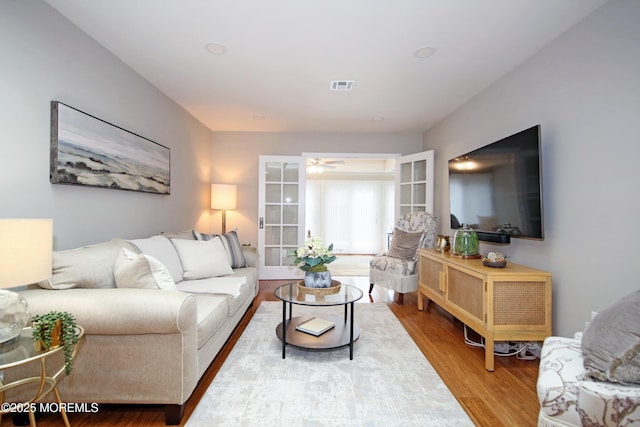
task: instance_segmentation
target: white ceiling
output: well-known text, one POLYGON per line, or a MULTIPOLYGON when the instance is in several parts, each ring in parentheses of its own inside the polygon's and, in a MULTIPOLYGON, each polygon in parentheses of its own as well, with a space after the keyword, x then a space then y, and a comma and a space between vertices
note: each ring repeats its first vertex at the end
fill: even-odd
POLYGON ((44 0, 214 131, 379 132, 420 132, 429 128, 607 1, 604 0, 202 0, 44 0), (333 92, 329 90, 331 80, 355 80, 353 91, 333 92), (415 58, 414 51, 423 46, 436 47, 436 53, 428 58, 415 58), (204 46, 212 42, 224 45, 228 51, 223 55, 213 55, 204 46))

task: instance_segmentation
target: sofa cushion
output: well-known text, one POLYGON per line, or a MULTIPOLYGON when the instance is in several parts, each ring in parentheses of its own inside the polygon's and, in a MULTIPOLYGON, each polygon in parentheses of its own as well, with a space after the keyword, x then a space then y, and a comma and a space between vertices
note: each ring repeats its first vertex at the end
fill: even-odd
POLYGON ((393 235, 389 250, 386 255, 387 256, 404 260, 410 260, 415 258, 420 240, 423 234, 422 232, 412 233, 396 228, 393 235))
POLYGON ((233 316, 243 305, 248 299, 252 299, 255 295, 255 282, 244 281, 246 282, 240 285, 238 297, 234 298, 230 296, 227 297, 228 310, 229 316, 233 316))
POLYGON ((580 416, 581 426, 617 426, 615 427, 636 425, 640 415, 640 387, 605 382, 584 380, 580 383, 576 407, 580 416))
POLYGON ((227 316, 233 316, 237 310, 247 299, 255 297, 255 282, 250 282, 246 276, 236 275, 217 277, 195 280, 182 281, 178 286, 178 290, 196 295, 207 294, 224 295, 227 302, 227 316))
POLYGON ((81 288, 116 288, 113 270, 115 261, 124 246, 135 253, 137 249, 126 241, 121 239, 114 239, 110 241, 68 250, 53 251, 52 276, 49 280, 38 283, 40 287, 47 289, 67 289, 76 287, 81 288))
POLYGON ((247 277, 247 283, 252 284, 250 283, 257 284, 258 282, 258 269, 254 267, 247 267, 241 268, 234 269, 234 274, 225 277, 247 277))
POLYGON ((152 256, 141 253, 137 254, 125 248, 123 248, 116 260, 114 266, 114 277, 117 288, 140 288, 149 289, 178 290, 170 273, 164 265, 152 256))
POLYGON ((583 361, 586 374, 598 380, 628 384, 640 384, 640 289, 624 298, 606 309, 599 312, 589 324, 583 335, 582 342, 583 361))
POLYGON ((177 283, 183 280, 183 268, 179 257, 174 246, 169 239, 163 236, 153 236, 149 238, 142 239, 129 240, 129 242, 139 249, 140 252, 151 256, 161 262, 169 271, 175 283, 177 283))
POLYGON ((247 265, 237 233, 235 230, 229 232, 221 235, 200 233, 194 230, 194 234, 197 239, 206 241, 218 237, 220 238, 227 254, 229 262, 232 268, 242 268, 247 266, 247 265))
POLYGON ((221 241, 218 237, 208 241, 173 239, 171 241, 175 247, 181 262, 184 270, 183 277, 186 280, 193 280, 232 274, 233 270, 229 264, 225 250, 221 241))
POLYGON ((228 313, 228 309, 227 298, 222 295, 217 295, 197 294, 195 296, 197 304, 197 349, 201 348, 218 330, 227 321, 228 313))
POLYGON ((222 277, 213 277, 195 280, 184 281, 180 283, 179 290, 190 293, 199 294, 220 294, 229 295, 235 298, 239 298, 241 294, 241 286, 247 282, 247 277, 242 277, 224 276, 222 277))
POLYGON ((408 276, 416 273, 417 260, 409 260, 391 257, 389 256, 378 256, 371 259, 370 264, 370 270, 376 270, 399 276, 408 276))

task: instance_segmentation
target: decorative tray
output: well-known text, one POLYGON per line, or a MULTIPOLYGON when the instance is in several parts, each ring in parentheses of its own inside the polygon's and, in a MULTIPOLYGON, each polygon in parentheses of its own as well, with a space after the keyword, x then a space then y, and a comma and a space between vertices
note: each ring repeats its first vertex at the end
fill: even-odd
POLYGON ((506 266, 507 262, 506 260, 502 261, 492 261, 484 259, 483 258, 482 262, 484 266, 495 268, 503 268, 506 266))
POLYGON ((336 280, 331 279, 331 287, 325 288, 313 288, 305 286, 304 280, 297 282, 298 289, 299 293, 304 294, 320 296, 330 295, 335 294, 339 292, 341 287, 341 282, 336 280))

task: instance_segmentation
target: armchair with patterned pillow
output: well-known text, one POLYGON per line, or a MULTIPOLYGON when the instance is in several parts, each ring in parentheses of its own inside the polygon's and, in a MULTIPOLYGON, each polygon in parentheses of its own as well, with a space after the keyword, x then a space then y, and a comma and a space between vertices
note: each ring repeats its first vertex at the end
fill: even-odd
POLYGON ((404 294, 409 292, 416 291, 418 287, 418 273, 417 269, 418 249, 435 247, 437 222, 436 218, 428 212, 410 212, 397 221, 388 251, 381 255, 374 257, 370 262, 369 278, 370 284, 369 294, 371 294, 375 285, 385 287, 398 293, 398 302, 402 304, 404 294))
POLYGON ((538 427, 559 427, 574 426, 613 427, 635 425, 640 421, 640 291, 636 291, 596 315, 583 332, 579 332, 572 338, 554 336, 546 338, 542 347, 537 384, 537 391, 540 404, 538 427))

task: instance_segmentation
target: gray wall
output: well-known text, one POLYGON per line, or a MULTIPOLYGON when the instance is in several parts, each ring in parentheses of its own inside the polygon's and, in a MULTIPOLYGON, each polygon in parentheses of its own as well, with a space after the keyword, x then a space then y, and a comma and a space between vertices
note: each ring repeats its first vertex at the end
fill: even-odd
MULTIPOLYGON (((422 151, 422 138, 420 133, 388 134, 352 134, 306 133, 214 132, 212 151, 212 183, 234 183, 238 185, 238 210, 227 212, 227 229, 238 228, 240 237, 245 242, 257 245, 258 189, 258 155, 293 155, 298 156, 302 153, 395 153, 404 155, 422 151)), ((214 228, 219 232, 221 220, 220 214, 215 211, 214 228)))
POLYGON ((297 155, 303 152, 363 152, 408 154, 425 149, 436 149, 436 214, 442 218, 448 217, 447 159, 536 124, 542 124, 545 224, 546 238, 543 242, 520 240, 501 248, 513 261, 549 270, 554 274, 554 332, 566 336, 583 327, 592 310, 598 311, 637 288, 640 264, 635 262, 635 214, 640 210, 639 173, 640 143, 636 128, 640 107, 640 1, 618 0, 608 3, 425 134, 361 135, 211 132, 129 68, 44 3, 36 0, 5 0, 0 3, 0 172, 0 217, 53 217, 56 249, 63 249, 119 237, 142 237, 161 231, 195 227, 208 232, 220 228, 220 215, 209 210, 209 182, 238 183, 238 210, 228 213, 228 228, 239 228, 244 242, 257 243, 257 163, 259 154, 297 155), (73 186, 53 185, 48 182, 50 100, 58 100, 171 148, 172 192, 171 196, 73 186))
POLYGON ((0 159, 0 218, 53 217, 56 250, 103 241, 115 237, 142 237, 165 230, 174 230, 197 226, 206 230, 210 228, 209 193, 211 132, 132 70, 43 2, 32 0, 3 0, 0 4, 0 141, 2 148, 0 159), (54 185, 49 182, 49 148, 50 100, 57 100, 171 148, 171 195, 165 196, 146 193, 76 186, 54 185))
MULTIPOLYGON (((511 256, 512 261, 547 270, 553 273, 553 305, 554 333, 567 336, 582 329, 593 311, 598 311, 639 288, 640 264, 637 259, 636 215, 640 212, 640 139, 638 131, 640 118, 640 2, 633 0, 615 0, 605 5, 424 134, 425 148, 436 150, 436 205, 440 218, 449 216, 447 159, 537 124, 542 128, 545 241, 513 240, 512 245, 500 247, 483 246, 482 251, 497 249, 511 256)), ((440 231, 451 233, 447 226, 440 231)))

